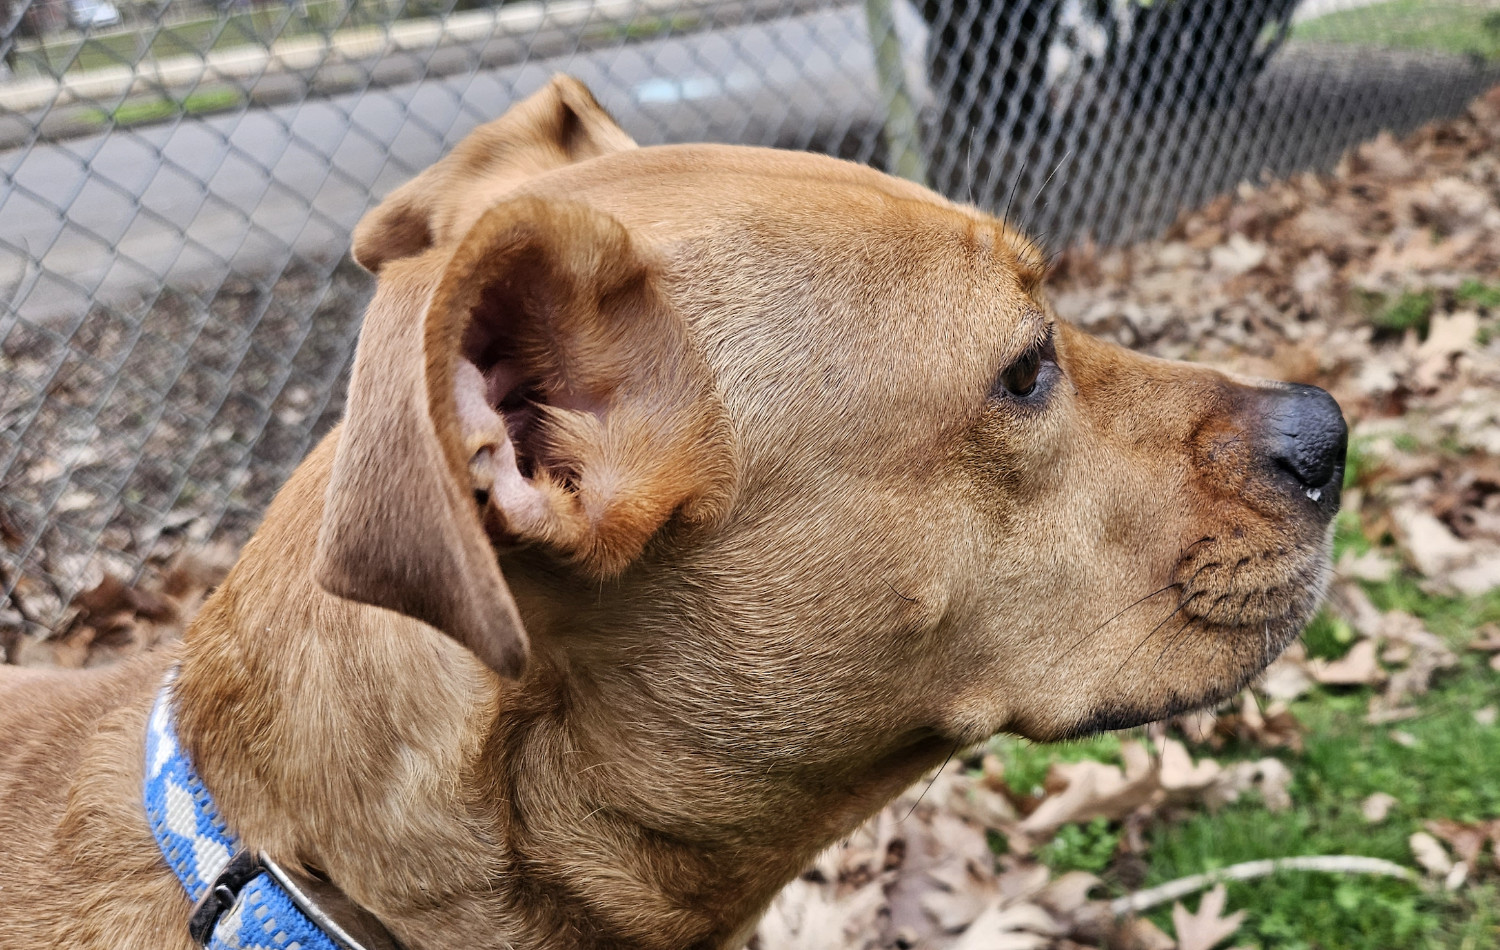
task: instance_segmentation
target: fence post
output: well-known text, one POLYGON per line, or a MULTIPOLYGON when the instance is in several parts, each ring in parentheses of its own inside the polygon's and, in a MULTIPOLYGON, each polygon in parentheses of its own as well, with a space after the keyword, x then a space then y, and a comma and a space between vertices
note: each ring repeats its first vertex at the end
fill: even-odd
POLYGON ((892 0, 865 0, 864 7, 870 36, 881 103, 886 106, 886 118, 883 129, 890 170, 901 177, 926 185, 928 181, 926 160, 921 148, 918 113, 908 88, 900 41, 895 29, 892 0))

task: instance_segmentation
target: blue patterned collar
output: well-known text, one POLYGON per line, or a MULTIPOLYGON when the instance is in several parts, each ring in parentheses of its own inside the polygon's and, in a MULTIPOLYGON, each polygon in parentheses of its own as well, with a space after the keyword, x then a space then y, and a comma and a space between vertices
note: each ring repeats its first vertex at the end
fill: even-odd
POLYGON ((156 842, 195 905, 188 929, 195 943, 210 950, 381 950, 400 947, 370 915, 350 905, 344 908, 346 919, 352 911, 355 920, 335 921, 315 882, 286 872, 268 857, 245 850, 231 831, 177 739, 171 710, 171 687, 177 671, 172 670, 161 687, 150 716, 146 736, 144 794, 145 808, 156 842))

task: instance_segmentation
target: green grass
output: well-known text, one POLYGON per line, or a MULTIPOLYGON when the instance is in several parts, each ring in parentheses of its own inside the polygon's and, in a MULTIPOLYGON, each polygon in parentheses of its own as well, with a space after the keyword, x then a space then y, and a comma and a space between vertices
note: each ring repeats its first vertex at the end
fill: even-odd
MULTIPOLYGON (((1500 683, 1478 655, 1467 654, 1458 670, 1443 674, 1439 689, 1416 701, 1421 715, 1393 726, 1373 727, 1365 723, 1369 691, 1316 691, 1292 706, 1306 730, 1304 754, 1285 757, 1294 774, 1292 810, 1273 814, 1252 801, 1240 802, 1216 815, 1199 814, 1177 823, 1161 822, 1149 831, 1147 886, 1249 860, 1308 854, 1358 854, 1413 865, 1407 837, 1435 817, 1467 821, 1500 816, 1500 727, 1479 725, 1473 711, 1500 701, 1500 683), (1360 813, 1361 801, 1379 791, 1399 801, 1385 821, 1371 826, 1360 813)), ((1290 872, 1254 881, 1229 884, 1229 907, 1248 911, 1237 941, 1269 948, 1493 947, 1500 943, 1493 884, 1456 895, 1429 894, 1407 883, 1389 879, 1290 872)), ((1500 601, 1490 597, 1486 604, 1443 604, 1443 613, 1454 625, 1484 616, 1500 617, 1500 601)), ((1494 881, 1495 868, 1482 865, 1480 872, 1494 881)), ((1394 599, 1411 602, 1404 592, 1394 599)))
POLYGON ((1470 279, 1463 282, 1455 293, 1455 299, 1461 304, 1488 309, 1500 309, 1500 285, 1492 284, 1485 284, 1477 280, 1470 279))
POLYGON ((1412 329, 1425 338, 1436 301, 1435 292, 1429 291, 1408 291, 1376 310, 1372 317, 1372 323, 1379 329, 1399 334, 1412 329))
POLYGON ((245 99, 237 90, 227 88, 190 93, 185 99, 156 98, 143 100, 128 101, 112 111, 92 110, 84 116, 89 120, 102 124, 111 122, 119 127, 157 121, 179 115, 190 115, 221 111, 239 106, 245 99))
POLYGON ((1293 28, 1292 38, 1305 41, 1444 51, 1493 61, 1500 58, 1500 13, 1495 8, 1461 0, 1391 0, 1372 6, 1332 13, 1300 23, 1293 28))

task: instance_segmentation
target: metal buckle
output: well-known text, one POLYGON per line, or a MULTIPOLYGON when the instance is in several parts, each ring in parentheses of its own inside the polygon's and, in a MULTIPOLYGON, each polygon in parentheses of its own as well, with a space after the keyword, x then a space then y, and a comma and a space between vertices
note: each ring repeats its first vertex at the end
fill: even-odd
POLYGON ((218 921, 237 901, 243 888, 264 870, 257 856, 247 851, 241 850, 235 854, 194 907, 188 926, 190 936, 199 946, 208 947, 218 921))
POLYGON ((400 944, 373 915, 352 901, 332 884, 288 871, 265 855, 242 850, 235 854, 194 908, 189 921, 189 933, 198 946, 209 947, 218 921, 238 901, 245 886, 261 874, 266 874, 282 888, 293 903, 342 950, 401 950, 400 944))

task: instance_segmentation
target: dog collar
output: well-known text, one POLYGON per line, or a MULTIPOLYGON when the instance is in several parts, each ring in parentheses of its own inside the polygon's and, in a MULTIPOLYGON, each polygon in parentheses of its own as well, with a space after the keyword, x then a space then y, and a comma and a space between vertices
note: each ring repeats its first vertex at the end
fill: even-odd
POLYGON ((177 739, 172 719, 171 688, 177 672, 171 671, 159 691, 149 719, 146 737, 144 799, 147 816, 159 849, 194 903, 188 929, 195 943, 210 950, 400 950, 398 943, 374 918, 332 886, 288 872, 266 856, 249 851, 235 838, 177 739))

